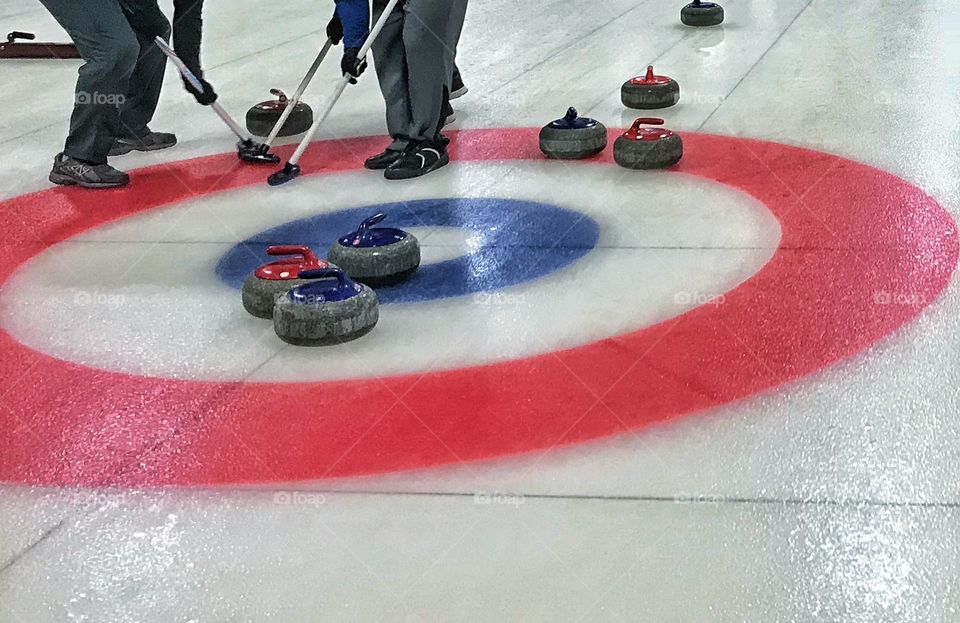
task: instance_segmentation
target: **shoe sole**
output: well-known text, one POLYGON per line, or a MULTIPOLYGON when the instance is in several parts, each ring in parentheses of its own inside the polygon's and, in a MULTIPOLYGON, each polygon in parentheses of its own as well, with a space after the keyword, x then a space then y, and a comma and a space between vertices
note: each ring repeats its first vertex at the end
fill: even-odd
POLYGON ((445 127, 455 122, 456 121, 456 117, 455 113, 453 113, 448 116, 444 119, 443 127, 445 127))
POLYGON ((148 146, 137 146, 127 143, 120 143, 111 149, 108 155, 111 156, 118 156, 127 154, 133 151, 150 152, 169 148, 174 146, 178 143, 175 140, 173 143, 148 146))
POLYGON ((108 157, 112 157, 124 155, 134 151, 134 147, 130 145, 123 144, 119 144, 114 147, 108 152, 108 157))
POLYGON ((387 169, 384 173, 384 177, 389 180, 397 180, 410 179, 422 176, 434 171, 444 166, 449 163, 449 155, 445 152, 438 161, 429 167, 411 171, 405 170, 397 170, 387 169))
POLYGON ((469 92, 469 88, 466 86, 462 86, 461 88, 454 91, 449 94, 449 99, 452 100, 458 99, 469 92))
POLYGON ((117 183, 103 182, 99 183, 87 182, 79 182, 75 179, 69 176, 55 173, 51 173, 48 178, 50 182, 58 185, 69 186, 78 186, 82 188, 95 189, 117 188, 125 186, 129 184, 129 180, 117 183))
POLYGON ((372 165, 365 162, 364 167, 369 170, 384 170, 388 168, 397 160, 395 159, 389 163, 381 164, 374 164, 372 165))

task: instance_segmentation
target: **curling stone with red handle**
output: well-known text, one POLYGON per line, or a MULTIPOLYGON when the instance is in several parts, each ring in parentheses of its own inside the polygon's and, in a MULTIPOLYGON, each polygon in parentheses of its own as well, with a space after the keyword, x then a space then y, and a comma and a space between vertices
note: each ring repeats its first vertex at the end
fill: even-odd
POLYGON ((662 125, 665 120, 657 118, 639 118, 634 122, 633 126, 616 140, 614 146, 614 159, 620 166, 630 169, 652 169, 663 168, 673 165, 681 159, 683 151, 682 142, 679 136, 670 130, 664 128, 644 127, 646 125, 662 125))
MULTIPOLYGON (((246 126, 251 135, 263 137, 269 136, 274 127, 287 107, 291 104, 284 92, 278 89, 271 89, 271 94, 275 95, 277 99, 261 102, 250 108, 246 115, 246 126)), ((304 133, 310 128, 313 122, 313 113, 311 108, 303 102, 298 102, 279 131, 278 136, 283 137, 292 136, 304 133)))
POLYGON ((245 279, 242 289, 242 299, 244 308, 252 315, 264 319, 272 318, 274 305, 276 297, 306 282, 299 277, 301 272, 314 269, 327 268, 330 263, 319 259, 308 247, 296 245, 268 246, 267 254, 273 256, 290 256, 261 265, 245 279))
POLYGON ((649 65, 644 76, 639 76, 626 81, 621 88, 621 100, 624 106, 635 109, 657 109, 669 107, 674 105, 680 100, 680 87, 676 81, 667 76, 655 75, 653 65, 649 65))

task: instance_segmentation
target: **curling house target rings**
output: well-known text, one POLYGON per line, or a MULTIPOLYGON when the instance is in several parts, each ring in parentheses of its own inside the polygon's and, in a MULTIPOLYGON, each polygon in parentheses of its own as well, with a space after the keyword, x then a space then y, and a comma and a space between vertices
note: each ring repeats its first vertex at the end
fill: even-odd
MULTIPOLYGON (((666 322, 578 347, 520 359, 439 372, 354 380, 302 383, 249 383, 170 380, 97 370, 44 355, 0 333, 0 448, 0 480, 39 484, 102 486, 184 485, 312 479, 407 469, 541 450, 613 434, 720 405, 799 378, 859 352, 913 319, 944 290, 958 262, 957 224, 932 198, 910 183, 878 169, 829 154, 770 142, 683 132, 685 158, 667 173, 698 176, 731 186, 760 200, 779 219, 783 235, 777 253, 756 275, 725 295, 724 305, 698 307, 666 322), (914 304, 898 304, 905 292, 914 304)), ((193 197, 263 183, 264 169, 239 164, 234 152, 139 170, 129 188, 98 192, 59 187, 0 202, 0 210, 8 227, 8 243, 0 249, 1 280, 47 247, 104 223, 193 197)), ((493 129, 451 133, 453 161, 542 160, 533 130, 493 129)), ((381 136, 314 144, 301 162, 307 175, 360 169, 362 154, 377 152, 381 136)), ((612 164, 610 149, 587 162, 612 164)))

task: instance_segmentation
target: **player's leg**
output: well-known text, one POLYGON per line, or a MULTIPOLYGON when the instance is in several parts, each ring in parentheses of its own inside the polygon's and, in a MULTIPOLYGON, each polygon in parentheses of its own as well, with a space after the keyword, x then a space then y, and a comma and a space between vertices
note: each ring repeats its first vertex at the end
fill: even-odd
POLYGON ((449 25, 450 31, 448 35, 453 52, 451 59, 451 67, 450 71, 451 81, 449 87, 449 99, 456 99, 466 94, 469 90, 463 82, 462 77, 456 62, 457 51, 465 19, 467 7, 467 0, 452 0, 451 5, 451 20, 449 25))
MULTIPOLYGON (((387 126, 392 142, 383 152, 366 160, 365 166, 370 169, 385 169, 398 159, 410 142, 406 134, 411 122, 407 74, 406 55, 403 38, 404 10, 398 6, 390 16, 372 47, 374 63, 381 91, 385 101, 387 126)), ((373 22, 378 20, 386 4, 386 0, 374 0, 373 22)))
POLYGON ((454 10, 454 4, 462 0, 407 0, 405 10, 407 15, 404 21, 403 41, 406 54, 408 91, 410 99, 410 125, 406 133, 416 144, 384 173, 390 179, 403 179, 422 175, 445 165, 449 159, 446 150, 447 139, 440 134, 443 120, 442 112, 449 87, 453 57, 450 22, 459 11, 454 10))
POLYGON ((70 36, 85 62, 79 69, 75 95, 75 103, 63 152, 56 157, 50 178, 54 183, 97 188, 124 185, 130 180, 127 175, 107 165, 107 157, 119 127, 119 108, 124 100, 130 74, 137 61, 139 46, 136 38, 116 0, 88 0, 82 3, 75 0, 40 0, 43 4, 70 36))
POLYGON ((110 155, 120 155, 134 150, 149 151, 167 148, 177 144, 175 135, 168 133, 152 132, 148 126, 154 116, 160 96, 167 59, 155 44, 155 36, 170 42, 170 23, 159 8, 156 0, 119 0, 123 11, 139 43, 139 52, 137 62, 130 76, 125 103, 121 106, 120 127, 116 143, 110 155))

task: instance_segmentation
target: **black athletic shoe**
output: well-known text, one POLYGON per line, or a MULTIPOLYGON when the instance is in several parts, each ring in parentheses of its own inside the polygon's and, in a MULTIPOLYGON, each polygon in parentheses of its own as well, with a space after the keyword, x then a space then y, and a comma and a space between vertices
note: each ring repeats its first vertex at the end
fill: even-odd
POLYGON ((77 185, 84 188, 111 188, 124 186, 129 183, 129 176, 125 173, 117 170, 107 164, 92 165, 70 157, 60 153, 55 157, 53 167, 48 179, 53 183, 61 185, 77 185))
POLYGON ((444 127, 456 121, 456 116, 454 110, 447 100, 445 101, 442 109, 441 116, 443 120, 441 127, 444 127))
POLYGON ((466 94, 469 90, 463 82, 459 70, 455 69, 452 77, 451 90, 449 97, 450 100, 456 99, 466 94))
POLYGON ((365 160, 364 164, 365 168, 372 170, 382 170, 387 168, 395 162, 401 157, 403 152, 394 150, 388 148, 382 152, 365 160))
POLYGON ((424 175, 449 163, 449 156, 444 145, 435 143, 428 143, 424 142, 405 151, 400 158, 384 171, 384 178, 391 180, 396 180, 414 178, 424 175))
POLYGON ((171 147, 177 144, 177 139, 175 135, 171 133, 151 132, 142 137, 118 137, 109 152, 109 156, 117 156, 126 154, 132 151, 152 151, 164 149, 171 147))

